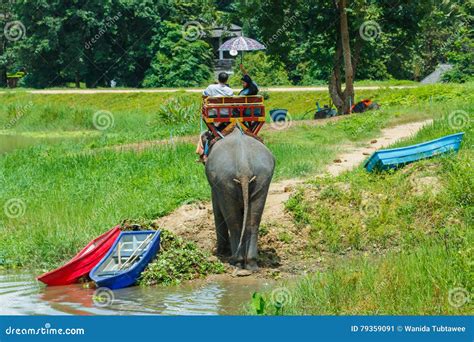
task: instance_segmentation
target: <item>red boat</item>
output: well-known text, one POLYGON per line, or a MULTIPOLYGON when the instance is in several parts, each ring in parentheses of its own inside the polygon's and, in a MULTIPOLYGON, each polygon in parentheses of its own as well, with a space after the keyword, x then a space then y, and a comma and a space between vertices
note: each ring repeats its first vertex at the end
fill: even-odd
POLYGON ((106 254, 114 243, 121 231, 120 226, 116 226, 107 232, 93 240, 66 264, 52 271, 46 273, 36 278, 49 286, 66 285, 77 282, 78 279, 88 274, 101 260, 106 254))

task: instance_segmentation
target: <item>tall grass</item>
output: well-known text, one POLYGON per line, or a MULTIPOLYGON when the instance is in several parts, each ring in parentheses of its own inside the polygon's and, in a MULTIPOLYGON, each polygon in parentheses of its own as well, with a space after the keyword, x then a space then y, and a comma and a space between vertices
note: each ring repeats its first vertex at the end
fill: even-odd
MULTIPOLYGON (((48 131, 75 131, 98 132, 93 124, 93 115, 98 111, 109 111, 114 119, 114 125, 108 129, 99 133, 107 137, 107 144, 166 138, 172 133, 178 135, 198 133, 201 95, 197 93, 136 93, 114 94, 33 94, 22 92, 11 92, 0 95, 0 131, 15 132, 48 131), (184 114, 189 124, 183 125, 183 114, 180 121, 166 121, 167 117, 166 112, 180 111, 184 107, 188 109, 184 114)), ((472 101, 474 84, 470 83, 463 85, 433 85, 404 89, 393 89, 383 88, 375 90, 362 90, 356 92, 356 101, 365 98, 371 98, 381 104, 382 108, 391 109, 431 105, 434 109, 445 103, 457 100, 472 101)), ((306 92, 271 92, 266 104, 267 111, 273 108, 287 108, 293 119, 313 118, 317 100, 321 105, 329 103, 328 91, 306 92)))
MULTIPOLYGON (((332 259, 327 270, 290 283, 282 284, 272 293, 255 296, 253 305, 249 306, 249 312, 271 314, 307 315, 336 314, 473 314, 472 307, 467 302, 459 306, 452 292, 460 289, 469 296, 473 293, 474 271, 472 263, 474 236, 474 170, 472 166, 474 158, 474 126, 471 120, 467 120, 462 128, 466 134, 459 154, 449 154, 413 164, 396 171, 369 174, 360 168, 335 178, 329 177, 312 180, 288 202, 288 208, 293 214, 297 225, 309 229, 308 253, 333 253, 325 259, 332 259), (284 303, 274 301, 281 297, 285 298, 284 303)), ((460 127, 454 127, 450 119, 445 117, 420 131, 414 138, 396 145, 416 143, 459 131, 460 127)), ((465 107, 467 113, 472 111, 472 104, 465 107)))
MULTIPOLYGON (((425 244, 408 251, 403 251, 382 256, 359 257, 355 259, 345 260, 323 272, 310 275, 286 287, 279 286, 272 294, 263 294, 264 309, 262 314, 305 315, 449 315, 472 314, 472 307, 468 304, 457 307, 450 304, 450 289, 463 288, 472 293, 472 289, 463 277, 466 271, 458 262, 456 255, 458 249, 451 246, 447 249, 438 244, 425 244), (277 299, 280 291, 285 297, 277 299)), ((254 313, 254 307, 248 306, 249 313, 254 313)))
POLYGON ((0 167, 4 174, 0 181, 0 196, 2 205, 11 199, 18 199, 24 203, 24 216, 11 219, 3 209, 0 213, 0 253, 5 263, 14 266, 40 265, 45 266, 59 263, 76 251, 94 236, 127 218, 154 218, 164 215, 184 202, 208 197, 208 191, 201 166, 195 163, 193 157, 193 145, 179 144, 174 147, 163 147, 147 150, 141 153, 105 151, 99 154, 64 154, 62 148, 44 146, 22 150, 6 155, 0 159, 0 167))

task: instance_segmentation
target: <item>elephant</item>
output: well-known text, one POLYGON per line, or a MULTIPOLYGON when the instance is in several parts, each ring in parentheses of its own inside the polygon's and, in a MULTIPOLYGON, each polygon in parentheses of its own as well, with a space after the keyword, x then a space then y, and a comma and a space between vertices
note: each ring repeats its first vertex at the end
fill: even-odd
POLYGON ((217 239, 217 255, 223 257, 229 257, 229 262, 238 268, 253 271, 258 270, 257 260, 258 252, 257 247, 259 227, 275 166, 275 158, 267 147, 261 142, 237 129, 215 143, 210 152, 205 167, 205 172, 211 188, 212 205, 214 216, 217 239))

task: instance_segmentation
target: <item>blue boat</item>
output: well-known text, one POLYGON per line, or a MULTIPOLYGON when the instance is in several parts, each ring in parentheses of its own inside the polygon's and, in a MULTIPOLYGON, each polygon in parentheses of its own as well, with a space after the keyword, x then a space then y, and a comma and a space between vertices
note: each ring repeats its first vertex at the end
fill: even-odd
POLYGON ((374 170, 385 170, 400 167, 409 163, 419 160, 432 157, 444 153, 458 151, 464 134, 464 132, 461 132, 430 141, 414 145, 399 148, 380 150, 372 154, 365 164, 364 166, 370 173, 374 170))
POLYGON ((118 289, 134 285, 141 274, 159 251, 160 243, 160 231, 128 231, 121 232, 114 244, 106 255, 92 270, 89 275, 92 280, 100 287, 106 287, 110 289, 118 289))

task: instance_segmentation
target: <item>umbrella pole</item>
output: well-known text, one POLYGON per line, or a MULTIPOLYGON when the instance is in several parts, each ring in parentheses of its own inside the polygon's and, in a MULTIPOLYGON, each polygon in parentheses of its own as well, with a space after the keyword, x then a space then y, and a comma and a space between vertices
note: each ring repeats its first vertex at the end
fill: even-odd
POLYGON ((241 64, 243 64, 243 56, 244 52, 242 50, 241 55, 241 64))

